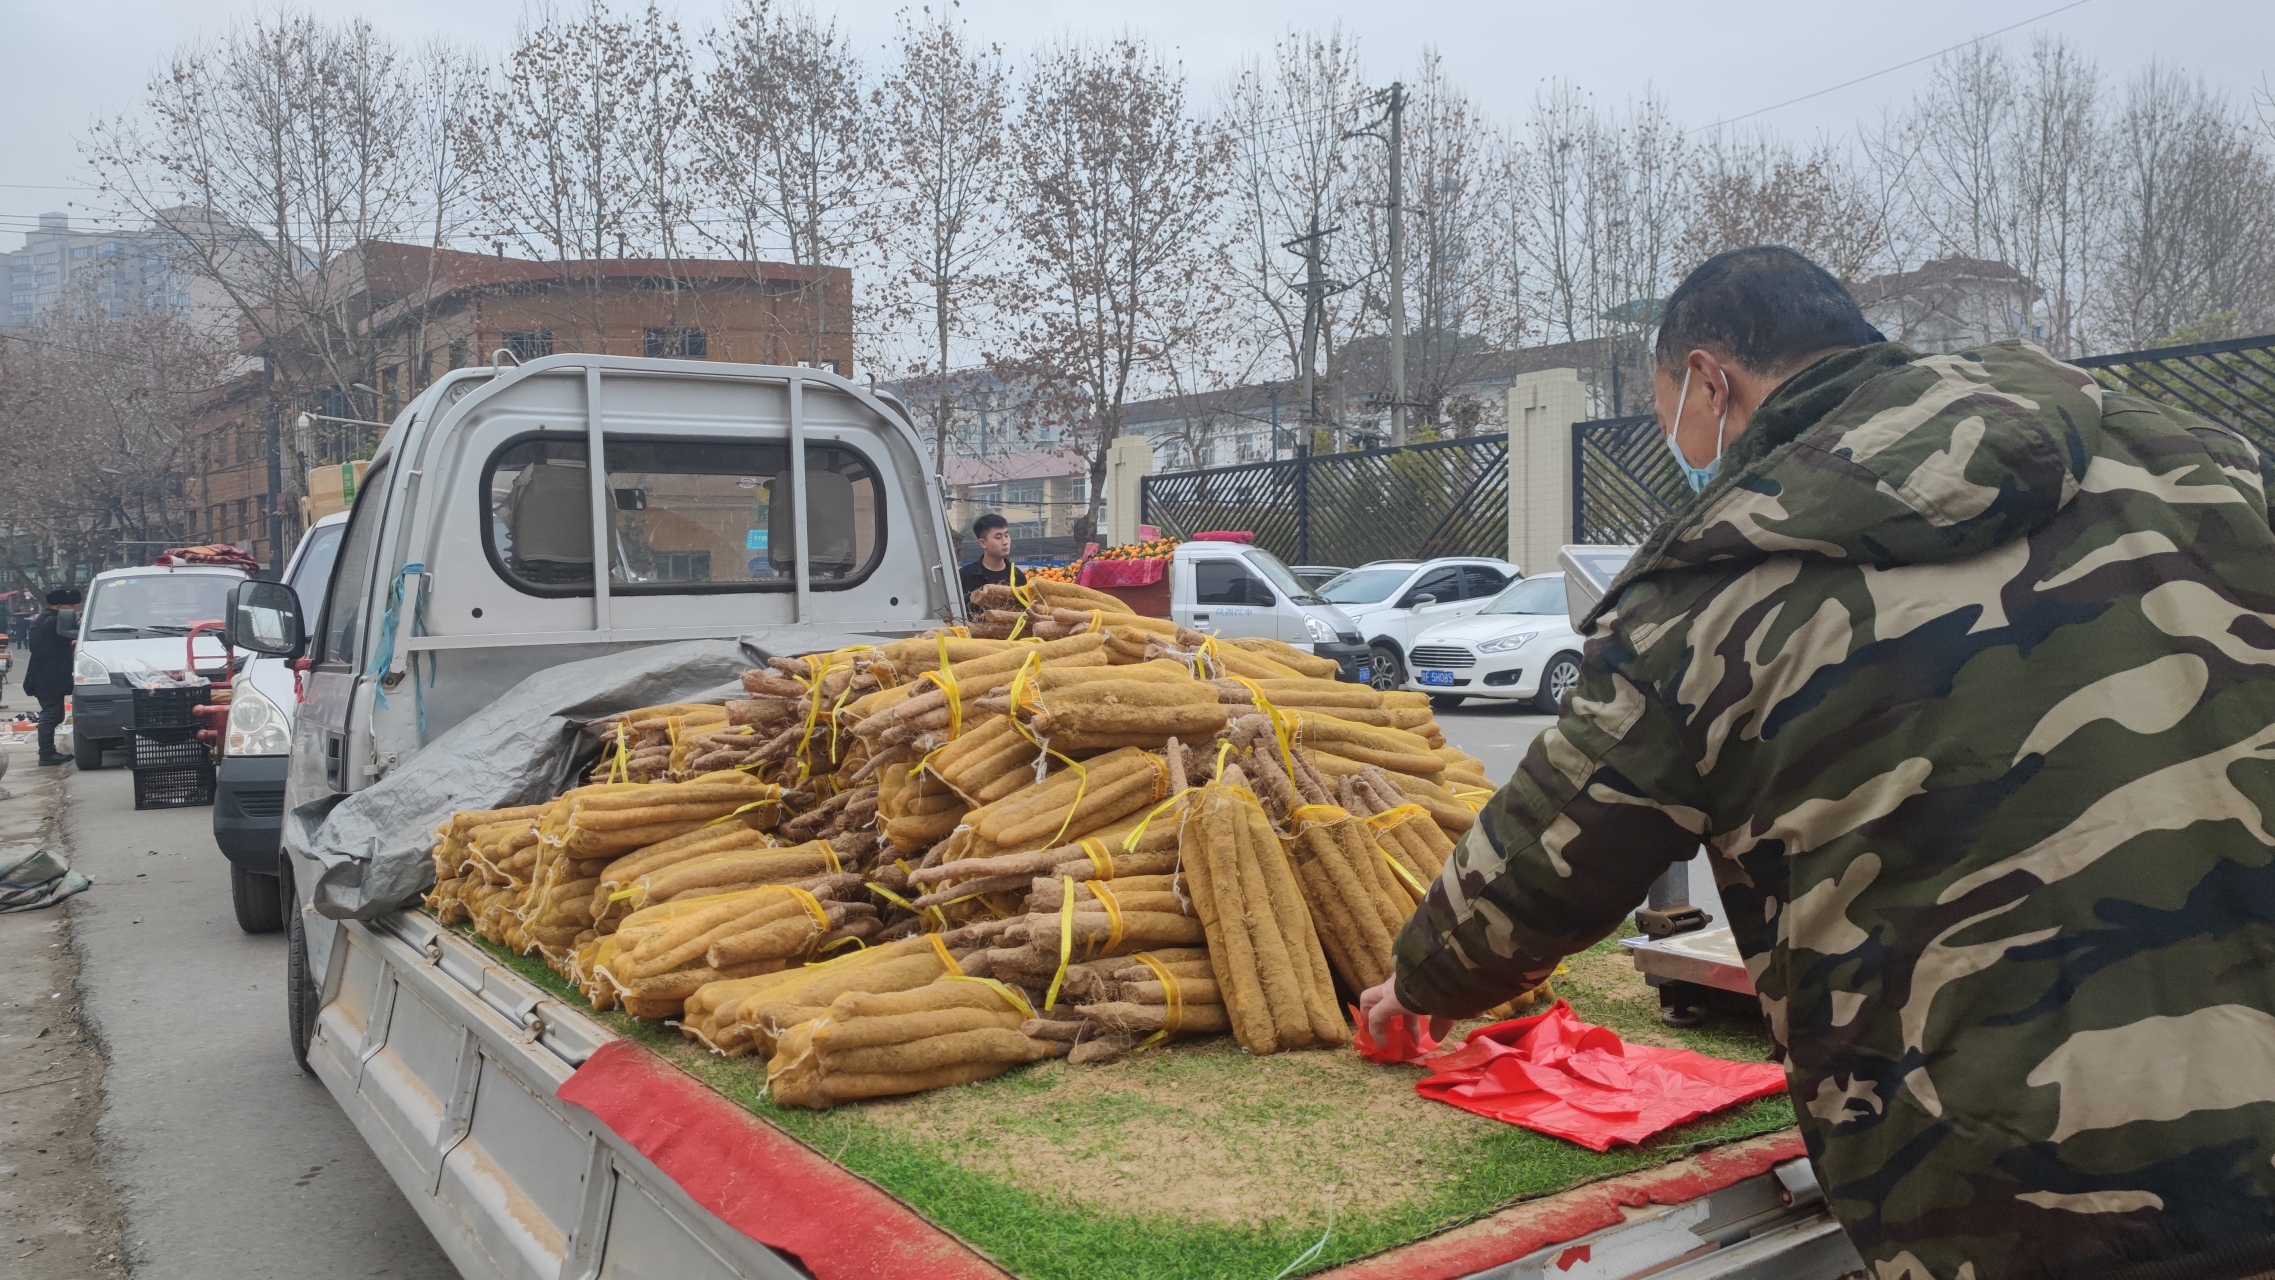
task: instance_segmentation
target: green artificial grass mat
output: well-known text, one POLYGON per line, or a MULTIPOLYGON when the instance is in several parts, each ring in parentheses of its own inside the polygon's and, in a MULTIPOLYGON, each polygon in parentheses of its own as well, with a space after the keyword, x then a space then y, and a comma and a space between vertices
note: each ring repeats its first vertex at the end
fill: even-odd
MULTIPOLYGON (((1024 1280, 1191 1280, 1305 1275, 1477 1219, 1506 1206, 1792 1125, 1792 1107, 1783 1095, 1753 1102, 1605 1154, 1419 1098, 1412 1088, 1421 1068, 1368 1064, 1346 1049, 1249 1058, 1227 1036, 1184 1042, 1102 1066, 1078 1067, 1053 1059, 977 1084, 816 1112, 775 1105, 766 1093, 763 1062, 718 1057, 663 1025, 585 1008, 587 1015, 650 1048, 714 1089, 895 1196, 1024 1280)), ((1718 1011, 1697 1029, 1670 1029, 1656 1021, 1657 1001, 1613 940, 1576 957, 1555 986, 1581 1016, 1638 1043, 1683 1047, 1737 1061, 1761 1061, 1770 1044, 1757 1015, 1718 1011)), ((583 1010, 582 997, 540 962, 480 944, 517 972, 583 1010)))

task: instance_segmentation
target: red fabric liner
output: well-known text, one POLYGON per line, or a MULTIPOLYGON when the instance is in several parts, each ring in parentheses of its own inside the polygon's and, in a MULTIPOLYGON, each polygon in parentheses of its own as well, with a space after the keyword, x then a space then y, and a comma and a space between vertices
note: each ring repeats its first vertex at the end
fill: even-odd
POLYGON ((707 1210, 769 1248, 792 1255, 821 1280, 899 1280, 919 1276, 944 1280, 1008 1280, 1001 1270, 879 1188, 841 1168, 628 1039, 603 1044, 557 1091, 557 1096, 588 1111, 651 1161, 707 1210))
POLYGON ((1771 1063, 1737 1064, 1689 1051, 1624 1044, 1611 1030, 1580 1021, 1562 999, 1541 1014, 1495 1024, 1473 1033, 1462 1046, 1435 1055, 1409 1041, 1401 1024, 1383 1047, 1364 1039, 1359 1050, 1373 1061, 1415 1062, 1433 1073, 1416 1084, 1417 1093, 1469 1111, 1574 1142, 1601 1153, 1616 1144, 1632 1144, 1715 1111, 1785 1090, 1783 1069, 1771 1063))
POLYGON ((1253 543, 1256 535, 1251 531, 1210 531, 1194 534, 1191 540, 1197 542, 1214 542, 1253 543))
POLYGON ((1139 560, 1094 560, 1086 562, 1080 570, 1078 585, 1094 588, 1127 587, 1150 585, 1162 581, 1168 561, 1164 559, 1139 560))

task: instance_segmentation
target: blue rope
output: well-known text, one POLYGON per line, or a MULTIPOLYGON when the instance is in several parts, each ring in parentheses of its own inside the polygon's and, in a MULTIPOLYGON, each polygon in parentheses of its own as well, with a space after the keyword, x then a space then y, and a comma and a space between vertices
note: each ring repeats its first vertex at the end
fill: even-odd
MULTIPOLYGON (((423 564, 414 562, 404 565, 392 583, 382 621, 379 643, 365 676, 373 681, 375 703, 380 709, 389 706, 384 676, 393 659, 405 578, 425 573, 423 564)), ((425 737, 423 693, 418 681, 417 655, 413 654, 409 663, 417 711, 418 729, 422 742, 425 737)), ((413 618, 413 636, 423 635, 423 596, 413 618)))

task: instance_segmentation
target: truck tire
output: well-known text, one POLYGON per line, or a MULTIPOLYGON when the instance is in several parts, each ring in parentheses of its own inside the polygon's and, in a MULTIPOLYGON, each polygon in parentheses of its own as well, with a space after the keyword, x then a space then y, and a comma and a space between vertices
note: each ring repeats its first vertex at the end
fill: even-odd
POLYGON ((279 877, 252 872, 233 861, 229 865, 232 898, 236 919, 242 931, 249 934, 264 934, 278 931, 285 926, 279 877))
MULTIPOLYGON (((293 1057, 304 1074, 314 1075, 307 1059, 318 1011, 319 981, 311 972, 302 914, 295 899, 290 908, 284 910, 288 946, 287 973, 288 1027, 293 1057)), ((280 893, 290 893, 289 881, 280 875, 280 893)))
POLYGON ((1406 672, 1404 664, 1398 653, 1388 646, 1378 644, 1371 648, 1369 662, 1369 684, 1376 690, 1386 692, 1404 689, 1406 681, 1406 672))
POLYGON ((1555 655, 1543 670, 1539 688, 1534 701, 1535 710, 1543 714, 1557 715, 1562 713, 1565 698, 1580 682, 1580 660, 1578 655, 1566 652, 1555 655))
POLYGON ((100 741, 74 732, 73 739, 73 753, 75 766, 82 771, 93 771, 102 767, 102 755, 103 745, 100 741))

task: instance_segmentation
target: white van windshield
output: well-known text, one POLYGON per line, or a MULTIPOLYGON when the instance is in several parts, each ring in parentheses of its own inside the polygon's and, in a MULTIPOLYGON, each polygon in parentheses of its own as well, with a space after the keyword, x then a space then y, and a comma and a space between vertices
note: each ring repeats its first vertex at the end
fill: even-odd
POLYGON ((82 634, 85 638, 129 638, 137 636, 186 634, 197 622, 221 620, 230 590, 245 579, 237 575, 208 573, 154 573, 106 579, 96 583, 86 604, 87 615, 82 634))
POLYGON ((1296 577, 1288 567, 1270 552, 1261 548, 1251 547, 1242 553, 1252 567, 1271 584, 1297 605, 1322 603, 1309 586, 1296 577))

